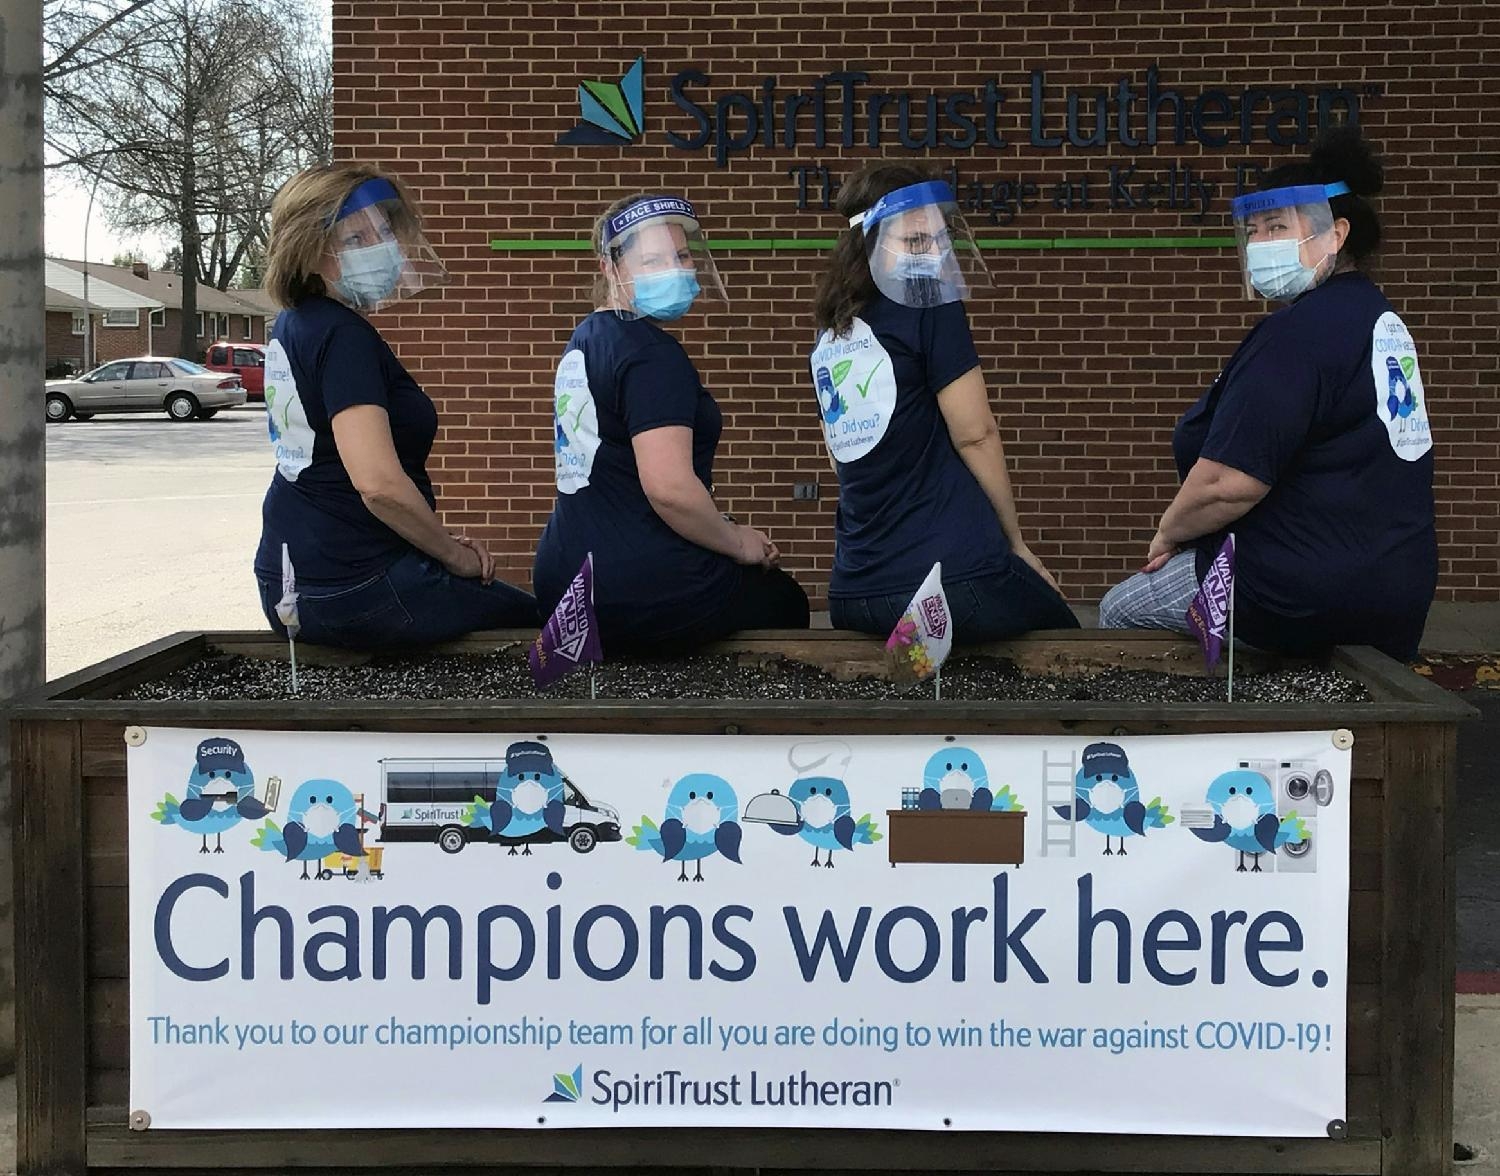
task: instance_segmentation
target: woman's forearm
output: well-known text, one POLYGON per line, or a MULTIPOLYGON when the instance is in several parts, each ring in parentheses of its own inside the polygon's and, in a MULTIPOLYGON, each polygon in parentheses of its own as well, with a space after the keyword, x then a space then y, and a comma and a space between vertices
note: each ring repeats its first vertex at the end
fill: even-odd
POLYGON ((1160 521, 1158 533, 1165 542, 1178 546, 1225 528, 1242 517, 1269 492, 1270 486, 1230 467, 1201 460, 1193 467, 1160 521))
POLYGON ((701 482, 692 479, 648 498, 654 511, 680 537, 701 547, 737 559, 740 550, 739 527, 724 517, 701 482))
POLYGON ((403 474, 391 477, 387 483, 361 494, 363 501, 372 514, 408 542, 430 556, 446 564, 452 562, 458 543, 449 533, 410 478, 403 474))
POLYGON ((1002 441, 997 428, 975 441, 957 446, 957 452, 983 491, 995 512, 1011 547, 1027 546, 1022 537, 1015 503, 1006 465, 1002 441))

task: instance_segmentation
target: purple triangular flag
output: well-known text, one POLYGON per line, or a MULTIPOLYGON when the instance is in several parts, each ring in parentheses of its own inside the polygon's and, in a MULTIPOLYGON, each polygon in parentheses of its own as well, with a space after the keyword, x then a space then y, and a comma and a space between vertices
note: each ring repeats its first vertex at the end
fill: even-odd
POLYGON ((1232 534, 1225 541, 1206 574, 1186 613, 1189 629, 1199 640, 1204 652, 1206 666, 1210 668, 1217 664, 1223 648, 1232 605, 1234 565, 1234 540, 1232 534))
POLYGON ((528 650, 528 660, 538 689, 546 689, 582 664, 603 662, 603 654, 593 602, 593 567, 591 551, 539 635, 528 650))

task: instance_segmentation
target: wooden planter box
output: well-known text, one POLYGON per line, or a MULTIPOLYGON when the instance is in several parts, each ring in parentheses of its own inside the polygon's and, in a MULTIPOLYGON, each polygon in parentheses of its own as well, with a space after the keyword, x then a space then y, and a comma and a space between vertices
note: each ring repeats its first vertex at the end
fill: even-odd
MULTIPOLYGON (((663 701, 129 702, 113 696, 215 650, 284 657, 284 644, 265 634, 190 634, 169 638, 67 678, 13 708, 17 929, 19 1172, 26 1174, 114 1170, 237 1171, 537 1171, 544 1168, 733 1171, 1382 1173, 1386 1176, 1435 1176, 1450 1171, 1455 947, 1453 836, 1456 724, 1474 712, 1402 666, 1367 649, 1340 649, 1331 664, 1366 684, 1371 701, 1352 705, 1276 704, 1209 705, 1076 703, 663 701), (128 1128, 128 956, 125 727, 131 724, 300 730, 454 731, 521 730, 688 733, 997 734, 1120 736, 1346 728, 1354 730, 1348 971, 1348 1134, 1341 1140, 790 1130, 387 1131, 132 1132, 128 1128)), ((1162 634, 1048 634, 989 648, 1036 672, 1079 671, 1117 666, 1202 672, 1195 645, 1162 634)), ((880 665, 879 642, 830 632, 749 635, 722 648, 799 657, 845 673, 880 665)), ((478 636, 450 649, 488 649, 530 633, 478 636)), ((897 845, 909 831, 892 824, 897 845)))

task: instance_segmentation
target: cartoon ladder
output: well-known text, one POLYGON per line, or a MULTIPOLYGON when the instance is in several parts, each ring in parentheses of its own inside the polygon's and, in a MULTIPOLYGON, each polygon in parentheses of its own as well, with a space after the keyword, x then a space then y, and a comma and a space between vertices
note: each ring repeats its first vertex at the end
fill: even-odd
POLYGON ((1051 856, 1054 848, 1065 848, 1069 857, 1076 855, 1076 821, 1057 815, 1056 806, 1063 806, 1073 811, 1077 765, 1077 752, 1069 752, 1065 757, 1043 750, 1043 837, 1041 849, 1043 857, 1051 856))

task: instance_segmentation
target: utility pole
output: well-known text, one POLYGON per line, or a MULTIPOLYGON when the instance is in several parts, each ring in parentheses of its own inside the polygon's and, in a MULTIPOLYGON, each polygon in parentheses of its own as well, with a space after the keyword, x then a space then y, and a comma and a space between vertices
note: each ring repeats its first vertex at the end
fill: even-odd
MULTIPOLYGON (((43 212, 42 0, 0 0, 0 706, 39 687, 45 681, 45 456, 43 394, 45 355, 43 212)), ((0 942, 0 1066, 8 1072, 15 1064, 11 751, 8 724, 0 723, 0 942)))

